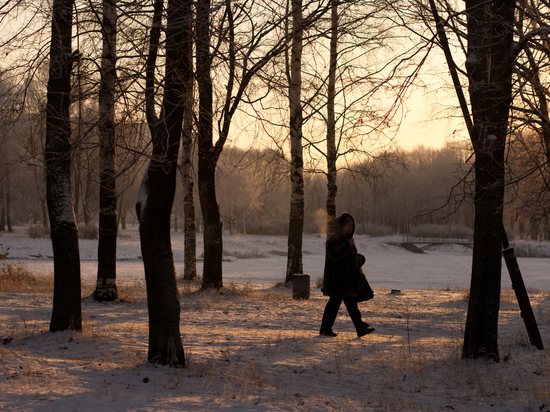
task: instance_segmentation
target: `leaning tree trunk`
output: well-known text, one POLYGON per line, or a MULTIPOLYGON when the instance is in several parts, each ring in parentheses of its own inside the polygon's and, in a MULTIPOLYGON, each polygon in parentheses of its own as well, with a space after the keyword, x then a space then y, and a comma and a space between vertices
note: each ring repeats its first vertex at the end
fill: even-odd
POLYGON ((327 239, 334 231, 334 220, 336 216, 337 180, 336 181, 337 173, 336 165, 337 155, 336 149, 335 116, 335 91, 337 60, 338 26, 338 0, 331 0, 331 28, 330 51, 329 73, 327 103, 327 199, 326 203, 327 213, 327 239))
POLYGON ((199 0, 197 4, 196 42, 197 54, 197 61, 196 76, 198 80, 199 104, 198 137, 198 143, 199 157, 198 161, 199 185, 199 194, 204 226, 204 255, 203 278, 203 288, 219 288, 223 287, 222 274, 222 256, 223 252, 222 223, 215 190, 215 175, 218 156, 213 146, 213 112, 211 68, 211 60, 209 51, 210 43, 210 0, 199 0))
POLYGON ((70 159, 71 146, 70 139, 71 129, 69 113, 70 99, 70 80, 73 61, 78 52, 71 53, 72 23, 74 0, 54 0, 52 8, 52 29, 49 76, 47 94, 46 118, 47 122, 45 152, 47 183, 47 200, 54 257, 54 286, 53 307, 50 328, 52 332, 70 329, 82 330, 80 264, 77 228, 71 198, 70 159))
POLYGON ((469 80, 469 90, 474 129, 471 134, 476 157, 474 245, 470 293, 462 356, 466 358, 486 357, 499 361, 498 343, 498 320, 501 280, 501 234, 505 179, 504 156, 509 117, 509 107, 511 102, 512 76, 514 60, 512 51, 515 1, 511 0, 487 2, 483 0, 466 0, 468 12, 468 54, 466 64, 469 80))
MULTIPOLYGON (((184 62, 188 56, 184 56, 182 51, 183 45, 190 41, 191 0, 170 0, 168 6, 166 36, 166 68, 165 83, 161 117, 159 122, 150 127, 152 131, 153 147, 152 157, 144 178, 136 207, 140 221, 140 239, 146 279, 149 317, 149 342, 148 361, 180 367, 186 366, 179 325, 180 317, 180 307, 170 235, 170 218, 175 192, 177 173, 177 160, 183 123, 184 103, 181 91, 191 74, 184 62)), ((148 59, 148 75, 153 77, 154 67, 155 59, 148 59)), ((161 15, 162 7, 156 7, 156 18, 161 15)), ((158 44, 153 44, 150 53, 156 53, 158 44)), ((153 114, 148 112, 148 119, 153 120, 153 114)), ((148 110, 153 102, 149 101, 148 110)))
POLYGON ((289 91, 290 117, 291 163, 290 167, 291 181, 291 198, 288 243, 287 269, 285 282, 291 282, 294 274, 303 273, 302 254, 302 244, 304 220, 304 191, 302 137, 302 116, 301 93, 302 82, 301 76, 302 39, 303 35, 302 24, 302 0, 292 0, 293 40, 291 54, 291 78, 289 91))
MULTIPOLYGON (((194 202, 194 186, 192 173, 193 171, 193 116, 194 80, 191 76, 184 90, 185 109, 183 122, 181 167, 182 187, 184 199, 183 205, 184 211, 184 279, 189 280, 193 279, 197 277, 196 262, 196 222, 194 202)), ((190 57, 187 62, 190 71, 192 71, 192 44, 190 43, 186 46, 190 49, 185 53, 190 57)))
POLYGON ((103 0, 103 19, 102 23, 103 45, 101 68, 101 76, 99 96, 99 128, 100 150, 100 195, 98 261, 98 268, 96 289, 93 295, 97 301, 112 301, 117 299, 116 274, 117 220, 116 165, 115 111, 114 106, 115 101, 116 63, 116 0, 103 0))

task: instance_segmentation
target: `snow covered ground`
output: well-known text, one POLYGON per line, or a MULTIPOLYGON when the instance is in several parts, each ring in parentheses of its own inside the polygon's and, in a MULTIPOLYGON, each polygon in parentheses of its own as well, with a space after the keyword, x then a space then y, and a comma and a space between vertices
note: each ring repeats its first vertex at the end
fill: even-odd
MULTIPOLYGON (((460 360, 471 264, 471 249, 456 245, 440 245, 427 249, 425 254, 415 254, 393 244, 403 241, 400 237, 377 239, 358 236, 355 242, 367 258, 366 275, 375 291, 375 299, 359 305, 365 318, 377 331, 358 340, 343 306, 335 325, 336 338, 319 337, 318 330, 326 298, 314 287, 309 301, 294 301, 288 288, 273 288, 274 283, 284 279, 286 263, 286 237, 265 236, 225 236, 224 294, 197 292, 194 286, 181 284, 181 328, 188 368, 179 370, 147 364, 148 320, 138 233, 135 229, 122 232, 118 246, 118 283, 122 298, 118 303, 102 304, 83 299, 84 333, 48 332, 52 301, 52 294, 0 292, 0 409, 19 411, 170 411, 239 410, 280 411, 385 410, 426 411, 550 411, 550 355, 531 347, 504 267, 503 286, 499 332, 501 363, 460 360)), ((519 263, 545 345, 550 343, 550 258, 519 258, 519 263)), ((8 253, 6 264, 22 263, 37 273, 52 273, 53 265, 50 239, 29 239, 19 227, 15 233, 0 235, 0 254, 8 253)), ((304 271, 310 274, 313 282, 321 276, 324 263, 324 236, 310 235, 304 237, 304 271)), ((88 295, 95 280, 97 241, 80 240, 84 296, 88 295)), ((172 237, 178 275, 183 271, 183 234, 177 233, 172 237)), ((198 236, 199 254, 203 243, 198 236)))

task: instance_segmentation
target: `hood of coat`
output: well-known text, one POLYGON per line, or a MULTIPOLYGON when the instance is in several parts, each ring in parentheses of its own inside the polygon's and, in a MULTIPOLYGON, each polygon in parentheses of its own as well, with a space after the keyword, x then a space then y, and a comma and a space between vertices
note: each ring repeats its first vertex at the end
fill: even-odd
POLYGON ((334 220, 334 229, 336 233, 344 237, 349 239, 355 237, 356 228, 355 221, 352 215, 348 212, 344 212, 334 220), (351 235, 344 233, 345 225, 348 220, 352 220, 353 229, 351 235))

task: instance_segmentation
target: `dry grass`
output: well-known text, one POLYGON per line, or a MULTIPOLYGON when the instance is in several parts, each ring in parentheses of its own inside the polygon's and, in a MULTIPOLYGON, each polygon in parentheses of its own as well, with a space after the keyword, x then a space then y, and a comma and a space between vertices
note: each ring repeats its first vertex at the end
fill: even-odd
MULTIPOLYGON (((42 294, 49 294, 53 293, 54 285, 54 278, 53 274, 35 274, 25 266, 20 264, 10 264, 4 262, 0 267, 0 293, 42 294)), ((119 303, 139 303, 146 299, 146 290, 145 286, 139 285, 123 285, 118 287, 119 303)), ((81 286, 81 293, 83 297, 91 296, 95 288, 95 283, 85 283, 83 282, 81 286)))
MULTIPOLYGON (((102 396, 113 396, 117 382, 128 378, 125 369, 131 369, 131 379, 154 396, 185 400, 190 390, 200 393, 206 405, 213 400, 221 402, 248 402, 261 399, 262 406, 273 396, 275 406, 284 406, 291 410, 373 410, 461 410, 461 406, 474 411, 479 405, 499 404, 527 406, 527 400, 532 400, 533 411, 550 402, 550 362, 543 353, 530 351, 522 325, 502 318, 501 363, 461 360, 461 351, 466 305, 463 301, 466 290, 414 291, 392 294, 389 289, 377 289, 375 299, 360 306, 365 318, 376 326, 378 332, 362 339, 355 339, 346 314, 338 316, 338 338, 321 340, 314 331, 326 301, 316 289, 309 301, 293 301, 289 288, 279 287, 260 290, 251 285, 228 282, 221 292, 200 291, 200 281, 179 283, 182 305, 187 369, 181 370, 159 368, 146 364, 147 312, 142 308, 115 305, 105 312, 101 304, 88 305, 84 332, 48 336, 40 333, 47 327, 41 313, 28 310, 13 313, 9 319, 19 333, 6 329, 14 342, 0 346, 0 373, 6 377, 0 389, 14 391, 19 380, 38 393, 57 390, 49 381, 58 380, 73 390, 92 389, 102 396), (42 340, 50 344, 58 335, 60 340, 52 346, 74 357, 74 362, 59 365, 40 358, 42 340), (71 384, 71 380, 81 376, 84 366, 89 384, 71 384), (342 396, 330 392, 335 384, 342 385, 342 396), (113 387, 103 384, 104 379, 111 379, 113 387), (45 364, 47 375, 37 373, 45 364), (77 349, 88 347, 83 356, 77 349)), ((37 277, 20 268, 9 276, 0 271, 0 291, 4 291, 4 278, 16 278, 12 282, 28 300, 37 277), (25 278, 29 287, 21 286, 25 278)), ((121 286, 118 291, 122 303, 143 302, 146 297, 145 286, 121 286)), ((535 293, 532 298, 534 308, 548 298, 548 293, 535 293)), ((513 291, 502 291, 502 301, 516 300, 513 291)), ((520 317, 512 307, 509 317, 520 317)))
POLYGON ((37 275, 33 273, 23 265, 6 264, 5 261, 0 267, 0 292, 9 293, 49 293, 53 292, 53 274, 43 275, 37 275))

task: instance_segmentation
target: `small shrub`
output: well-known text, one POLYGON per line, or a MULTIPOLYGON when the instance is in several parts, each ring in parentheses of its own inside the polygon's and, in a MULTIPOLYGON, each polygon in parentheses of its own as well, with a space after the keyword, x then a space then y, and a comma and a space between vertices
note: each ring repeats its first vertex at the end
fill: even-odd
POLYGON ((232 281, 230 281, 224 288, 227 293, 231 295, 243 297, 250 297, 255 294, 253 285, 249 281, 244 284, 238 284, 232 281))
POLYGON ((97 239, 98 237, 98 230, 95 224, 91 223, 92 224, 85 225, 79 228, 78 232, 79 238, 84 239, 97 239))
POLYGON ((44 226, 38 225, 33 225, 28 227, 26 232, 29 237, 32 238, 44 238, 49 236, 50 232, 49 228, 44 226))
POLYGON ((260 251, 256 249, 254 250, 235 251, 229 252, 225 250, 223 252, 224 257, 225 256, 232 256, 238 259, 249 259, 264 258, 268 256, 260 252, 260 251))
POLYGON ((516 257, 541 257, 546 258, 550 257, 550 248, 547 242, 541 242, 537 244, 533 242, 514 242, 510 245, 513 247, 516 257))

